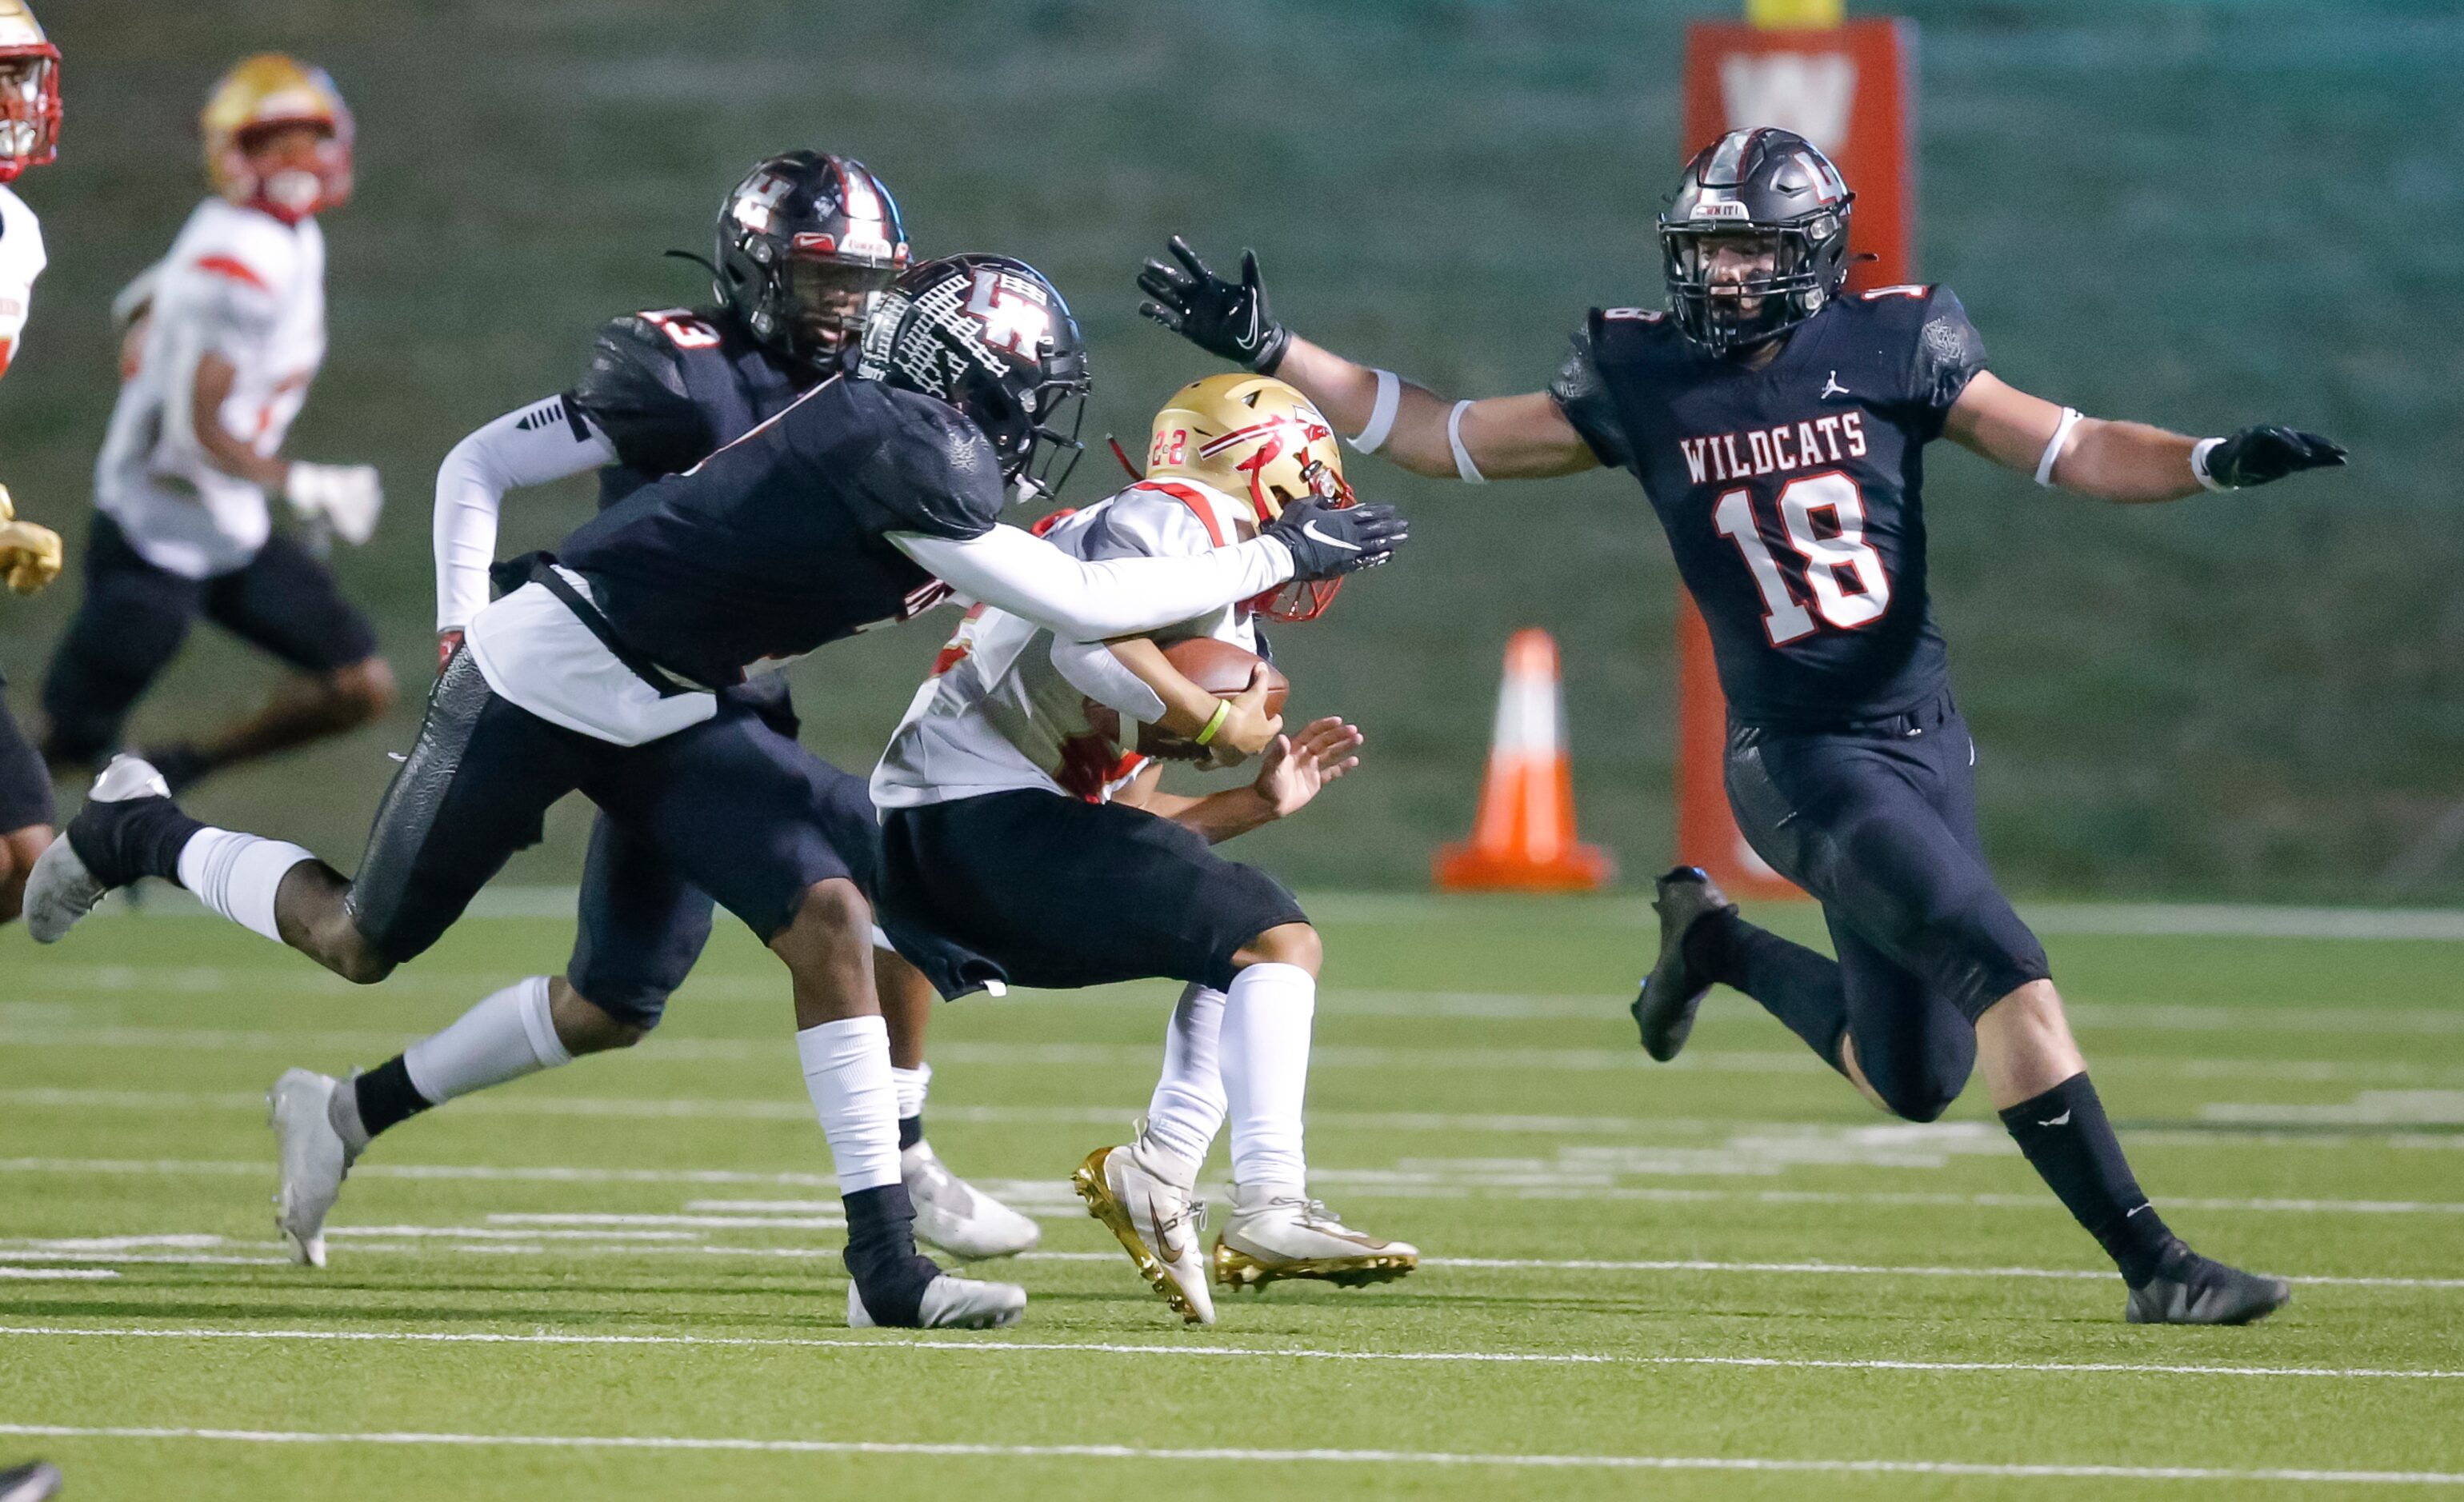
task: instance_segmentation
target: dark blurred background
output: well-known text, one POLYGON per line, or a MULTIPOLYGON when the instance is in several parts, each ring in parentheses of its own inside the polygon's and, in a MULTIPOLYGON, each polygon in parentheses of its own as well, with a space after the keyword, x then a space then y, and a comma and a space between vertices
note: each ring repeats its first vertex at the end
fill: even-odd
MULTIPOLYGON (((202 190, 194 114, 218 72, 247 51, 283 48, 330 68, 360 119, 360 196, 328 221, 333 351, 292 445, 300 457, 382 465, 390 507, 377 542, 338 560, 412 693, 384 729, 201 790, 199 815, 296 837, 349 865, 432 666, 429 504, 435 463, 465 430, 572 381, 603 318, 703 296, 707 280, 659 250, 705 248, 717 198, 757 156, 796 144, 858 154, 897 192, 920 252, 991 249, 1032 259, 1072 297, 1097 361, 1090 431, 1140 434, 1160 397, 1211 366, 1134 316, 1132 272, 1175 229, 1219 254, 1258 248, 1281 316, 1318 340, 1460 395, 1539 387, 1587 306, 1661 300, 1650 219, 1682 157, 1677 85, 1683 21, 1732 5, 1214 0, 437 4, 400 0, 49 0, 41 14, 66 57, 62 159, 20 182, 51 246, 23 359, 0 391, 0 481, 77 547, 115 376, 107 300, 165 246, 202 190)), ((2322 429, 2353 449, 2350 472, 2164 509, 2119 510, 2049 493, 1945 446, 1928 486, 1937 598, 1979 743, 1987 837, 2009 884, 2024 893, 2437 902, 2464 899, 2464 546, 2453 519, 2464 438, 2455 392, 2464 284, 2464 18, 2453 5, 2004 2, 1902 6, 1920 22, 1921 273, 1959 289, 2006 380, 2089 411, 2210 433, 2266 419, 2322 429)), ((1328 620, 1277 637, 1302 711, 1343 711, 1369 730, 1371 765, 1304 817, 1243 843, 1304 884, 1421 886, 1431 847, 1468 829, 1506 635, 1540 623, 1562 642, 1583 829, 1643 880, 1671 853, 1674 575, 1646 504, 1624 475, 1468 490, 1353 459, 1359 488, 1414 508, 1417 547, 1353 588, 1328 620)), ((810 746, 851 769, 868 768, 947 629, 945 617, 834 648, 798 671, 810 746)), ((224 715, 272 684, 274 668, 204 628, 139 717, 138 739, 224 715)), ((21 718, 77 588, 75 572, 39 600, 0 599, 0 662, 21 718)), ((544 545, 588 512, 586 481, 511 497, 505 550, 544 545)), ((569 807, 516 879, 569 878, 583 823, 569 807)), ((1071 490, 1083 501, 1111 489, 1111 460, 1091 451, 1071 490)))

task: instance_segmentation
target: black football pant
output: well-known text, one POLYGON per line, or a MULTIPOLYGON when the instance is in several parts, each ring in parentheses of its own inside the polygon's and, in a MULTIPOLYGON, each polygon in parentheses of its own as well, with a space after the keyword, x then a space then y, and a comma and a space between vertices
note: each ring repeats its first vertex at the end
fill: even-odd
POLYGON ((806 889, 825 879, 846 878, 871 892, 880 838, 865 781, 822 762, 767 722, 757 708, 723 695, 712 719, 639 746, 620 746, 552 724, 495 695, 466 650, 455 654, 433 688, 417 741, 385 796, 345 902, 355 925, 377 952, 396 964, 431 947, 514 853, 539 841, 545 811, 569 793, 581 792, 649 858, 656 858, 701 904, 715 900, 766 941, 789 924, 806 889))
POLYGON ((331 570, 287 535, 273 535, 245 567, 200 581, 173 574, 141 557, 110 516, 95 514, 83 555, 85 593, 55 651, 41 692, 50 727, 45 751, 57 760, 99 764, 117 745, 132 707, 179 651, 195 620, 202 616, 298 671, 321 675, 376 656, 378 643, 367 619, 343 599, 331 570))
POLYGON ((1732 725, 1726 755, 1726 784, 1741 831, 1756 854, 1820 902, 1837 957, 1836 962, 1741 921, 1731 925, 1711 964, 1716 977, 1766 1004, 1837 1068, 1841 1034, 1851 1038, 1864 1078, 1895 1114, 1913 1121, 1936 1120, 1959 1094, 1973 1068, 1975 1019, 2009 992, 2050 974, 2043 948, 1996 886, 1985 860, 1975 822, 1972 741, 1947 693, 1914 712, 1813 733, 1732 725))

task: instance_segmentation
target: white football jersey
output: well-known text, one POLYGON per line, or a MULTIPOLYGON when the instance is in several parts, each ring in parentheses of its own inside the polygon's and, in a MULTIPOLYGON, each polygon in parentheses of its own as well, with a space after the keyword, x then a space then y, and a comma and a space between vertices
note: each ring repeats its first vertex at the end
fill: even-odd
POLYGON ((11 189, 0 185, 0 374, 4 374, 22 346, 22 332, 31 309, 32 287, 48 263, 37 217, 11 189))
MULTIPOLYGON (((1133 719, 1089 694, 1087 674, 1074 681, 1055 662, 1056 645, 1066 661, 1074 644, 1056 642, 1053 633, 1001 610, 977 607, 938 656, 933 675, 919 689, 871 777, 871 795, 879 808, 913 807, 1002 791, 1032 789, 1106 801, 1142 769, 1133 719)), ((1179 480, 1139 483, 1068 516, 1045 534, 1049 541, 1084 559, 1185 555, 1238 543, 1236 522, 1249 508, 1212 487, 1179 480)), ((1230 604, 1191 621, 1148 634, 1162 643, 1207 635, 1255 652, 1257 635, 1245 606, 1230 604)))
POLYGON ((235 369, 231 389, 219 413, 223 428, 266 457, 277 453, 325 354, 324 246, 314 219, 289 227, 270 215, 213 198, 197 207, 163 261, 150 271, 150 304, 131 366, 126 369, 96 476, 97 505, 120 525, 138 553, 158 567, 187 577, 204 578, 245 567, 271 533, 267 497, 261 488, 213 468, 195 437, 191 395, 199 360, 209 352, 222 355, 235 369))

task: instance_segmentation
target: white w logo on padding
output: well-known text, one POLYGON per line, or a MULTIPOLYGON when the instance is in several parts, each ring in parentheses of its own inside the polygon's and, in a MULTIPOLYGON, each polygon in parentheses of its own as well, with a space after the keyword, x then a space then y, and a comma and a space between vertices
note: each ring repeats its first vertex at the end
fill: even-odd
POLYGON ((1856 62, 1845 54, 1735 54, 1721 59, 1722 93, 1729 129, 1772 126, 1797 133, 1824 153, 1836 156, 1845 149, 1857 81, 1856 62))

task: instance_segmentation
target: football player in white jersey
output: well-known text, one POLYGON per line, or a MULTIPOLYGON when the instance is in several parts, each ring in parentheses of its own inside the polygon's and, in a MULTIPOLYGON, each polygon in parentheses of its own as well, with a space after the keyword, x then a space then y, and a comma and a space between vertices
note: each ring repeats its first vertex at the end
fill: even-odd
MULTIPOLYGON (((26 168, 54 160, 60 117, 57 54, 22 0, 0 0, 0 374, 5 374, 18 349, 34 282, 47 262, 35 214, 7 186, 26 168)), ((18 916, 27 873, 53 837, 54 811, 49 774, 0 699, 0 924, 18 916)), ((16 594, 31 595, 50 582, 61 570, 62 541, 51 529, 16 518, 6 486, 0 486, 0 581, 16 594)))
MULTIPOLYGON (((1338 718, 1319 719, 1289 736, 1266 709, 1264 673, 1237 697, 1217 698, 1166 661, 1167 644, 1206 636, 1265 656, 1256 619, 1312 620, 1333 596, 1331 582, 1294 585, 1140 639, 1078 644, 997 609, 972 612, 919 690, 872 777, 873 801, 884 811, 881 917, 893 937, 929 931, 938 946, 901 944, 947 997, 1005 984, 1065 989, 1161 976, 1187 982, 1167 1032, 1163 1073, 1134 1143, 1090 1152, 1072 1182, 1158 1295, 1190 1324, 1214 1322, 1196 1180, 1214 1138, 1230 1118, 1234 1205, 1212 1253, 1215 1279, 1236 1287, 1298 1276, 1353 1285, 1400 1277, 1418 1265, 1417 1249, 1354 1230, 1308 1194, 1302 1119, 1321 942, 1290 894, 1260 869, 1221 860, 1210 846, 1295 812, 1356 764, 1361 733, 1338 718), (1195 799, 1159 792, 1160 755, 1226 766, 1262 754, 1253 783, 1195 799)), ((1331 426, 1300 392, 1268 377, 1214 376, 1177 392, 1155 421, 1146 477, 1101 503, 1053 519, 1048 539, 1087 559, 1199 554, 1239 543, 1303 497, 1349 500, 1331 426)))
POLYGON ((206 164, 214 192, 193 211, 166 256, 121 294, 115 310, 129 323, 123 381, 96 473, 97 515, 85 552, 85 598, 56 651, 43 692, 50 724, 44 750, 55 767, 92 768, 118 745, 127 714, 202 614, 297 672, 259 711, 197 740, 153 749, 145 754, 176 787, 221 769, 353 729, 384 714, 395 689, 366 618, 345 601, 319 555, 329 535, 358 545, 371 537, 383 503, 378 472, 370 466, 316 464, 282 457, 283 442, 326 352, 323 241, 316 215, 345 202, 351 189, 352 119, 324 72, 271 53, 245 59, 218 83, 202 115, 206 164), (300 536, 275 533, 268 497, 280 495, 300 524, 300 536))

